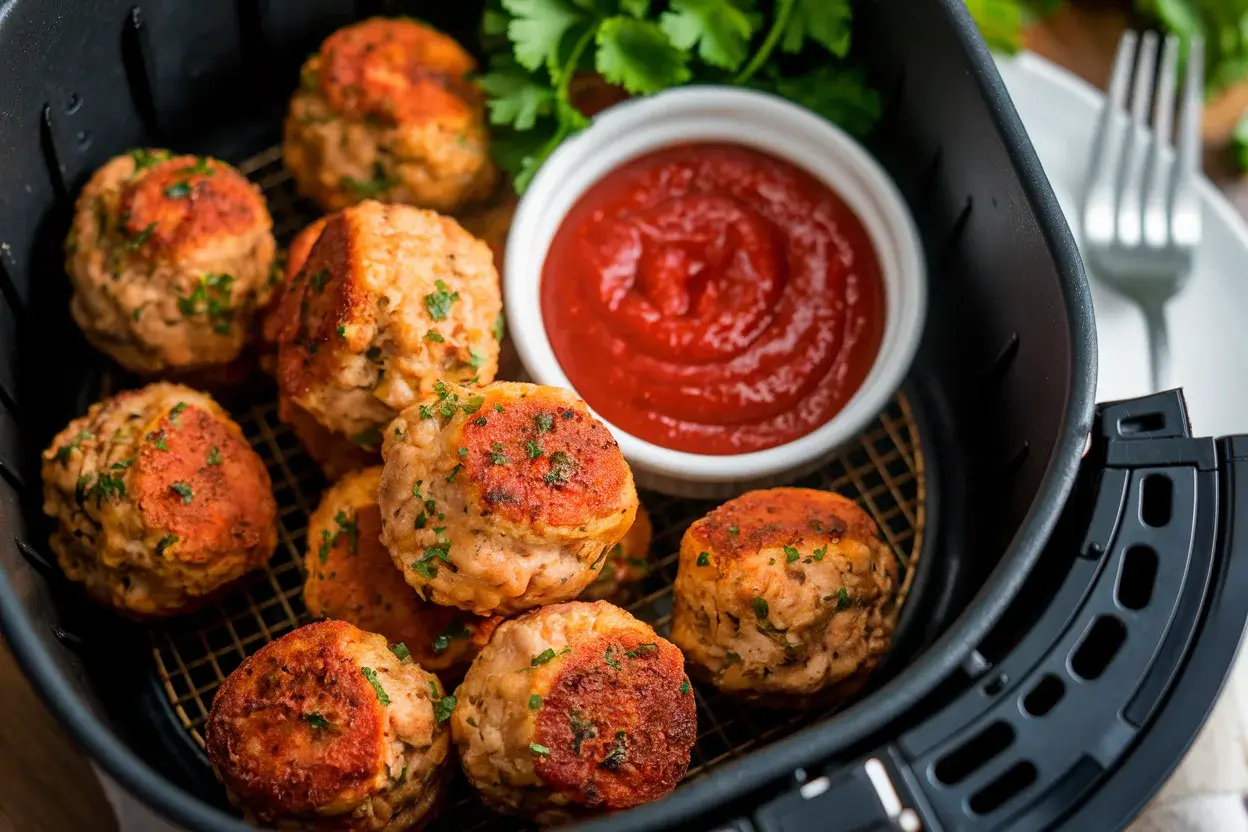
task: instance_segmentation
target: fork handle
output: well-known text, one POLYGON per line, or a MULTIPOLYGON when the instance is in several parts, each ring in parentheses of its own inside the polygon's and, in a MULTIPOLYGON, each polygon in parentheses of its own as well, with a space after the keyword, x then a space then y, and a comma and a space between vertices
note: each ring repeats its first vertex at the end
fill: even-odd
POLYGON ((1151 379, 1151 391, 1155 393, 1170 387, 1171 367, 1168 334, 1164 304, 1144 305, 1143 310, 1148 333, 1151 379))

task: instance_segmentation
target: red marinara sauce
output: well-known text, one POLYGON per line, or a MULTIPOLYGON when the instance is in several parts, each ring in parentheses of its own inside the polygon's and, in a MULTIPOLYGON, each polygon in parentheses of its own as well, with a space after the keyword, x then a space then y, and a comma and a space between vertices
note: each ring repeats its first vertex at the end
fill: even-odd
POLYGON ((878 258, 863 224, 840 197, 812 175, 755 149, 725 144, 692 144, 671 147, 637 158, 606 175, 578 199, 556 233, 543 266, 541 300, 547 335, 569 380, 592 408, 625 432, 672 450, 724 455, 772 448, 811 433, 839 412, 862 384, 879 350, 883 334, 885 301, 878 258))

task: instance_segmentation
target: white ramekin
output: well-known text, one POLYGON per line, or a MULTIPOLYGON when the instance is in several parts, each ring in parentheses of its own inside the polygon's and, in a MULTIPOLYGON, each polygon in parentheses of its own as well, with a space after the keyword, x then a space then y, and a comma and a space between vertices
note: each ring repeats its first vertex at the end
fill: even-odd
POLYGON ((876 249, 882 272, 886 314, 882 346, 861 388, 832 420, 808 435, 775 448, 737 455, 705 455, 665 449, 608 424, 633 470, 638 486, 678 496, 720 499, 746 490, 789 482, 819 467, 864 429, 885 406, 907 373, 922 333, 926 303, 926 277, 921 245, 911 216, 891 179, 866 151, 838 127, 799 106, 767 94, 731 87, 690 86, 620 104, 599 115, 588 129, 561 145, 543 166, 520 201, 507 242, 504 269, 504 293, 509 329, 529 375, 537 383, 574 389, 557 360, 545 330, 540 300, 541 273, 550 243, 566 214, 585 190, 609 172, 633 158, 670 145, 694 142, 724 142, 753 147, 792 163, 814 175, 842 197, 862 221, 876 249))

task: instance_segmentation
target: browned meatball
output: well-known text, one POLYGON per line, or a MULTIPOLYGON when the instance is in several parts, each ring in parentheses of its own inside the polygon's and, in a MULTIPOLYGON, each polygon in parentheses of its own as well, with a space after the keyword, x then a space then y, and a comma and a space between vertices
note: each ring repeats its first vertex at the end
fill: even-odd
POLYGON ((609 550, 607 560, 598 570, 598 576, 579 597, 585 601, 606 600, 621 606, 636 599, 641 583, 653 567, 650 551, 653 531, 649 513, 639 504, 636 519, 623 539, 609 550))
POLYGON ((304 626, 261 648, 224 681, 214 697, 205 728, 206 752, 231 801, 243 809, 248 820, 283 829, 323 832, 404 832, 425 820, 442 796, 448 768, 449 733, 445 725, 456 700, 444 695, 438 680, 408 657, 399 658, 380 635, 366 633, 345 622, 327 621, 304 626))
POLYGON ((385 465, 379 497, 383 521, 382 539, 408 582, 431 601, 483 614, 508 615, 540 605, 573 599, 595 578, 597 568, 633 523, 638 502, 631 472, 610 432, 573 393, 564 389, 517 383, 498 383, 481 388, 439 384, 434 396, 405 411, 387 429, 383 451, 385 465))
POLYGON ((129 369, 141 373, 192 370, 231 362, 238 357, 253 328, 253 318, 272 290, 271 269, 275 253, 272 222, 259 189, 227 164, 214 159, 170 154, 162 150, 138 150, 112 159, 94 174, 79 197, 66 249, 66 269, 75 287, 70 312, 91 343, 129 369))
POLYGON ((860 688, 890 646, 897 562, 892 550, 880 540, 874 522, 858 505, 839 495, 811 489, 779 488, 743 494, 694 523, 682 539, 675 587, 671 639, 685 651, 693 672, 724 690, 775 707, 801 707, 841 700, 860 688))
POLYGON ((300 192, 331 212, 369 198, 452 212, 465 203, 488 197, 498 175, 490 159, 482 95, 468 76, 476 69, 474 59, 450 37, 414 20, 373 18, 336 31, 303 67, 301 88, 293 96, 285 126, 284 156, 300 192))
POLYGON ((696 707, 680 651, 646 624, 606 602, 573 602, 546 607, 502 624, 474 662, 457 692, 459 701, 452 718, 452 730, 464 772, 489 807, 552 826, 591 813, 626 809, 666 796, 684 776, 696 736, 696 707))
POLYGON ((405 581, 380 540, 381 520, 376 498, 382 470, 379 466, 349 474, 327 491, 309 522, 304 600, 311 615, 344 620, 364 630, 384 635, 391 643, 404 645, 422 667, 438 673, 467 664, 486 641, 501 619, 477 617, 456 609, 425 603, 405 581))
POLYGON ((92 406, 87 415, 71 422, 43 453, 44 511, 57 522, 50 542, 67 577, 85 584, 87 591, 99 601, 136 616, 165 616, 185 611, 230 582, 265 563, 276 546, 276 508, 267 471, 237 425, 208 395, 177 385, 158 382, 140 390, 124 392, 92 406))
POLYGON ((380 432, 401 409, 422 398, 440 378, 489 382, 497 369, 498 343, 492 333, 501 309, 498 281, 489 250, 452 220, 424 210, 369 201, 329 217, 300 271, 286 287, 270 331, 278 346, 278 381, 281 395, 310 414, 318 423, 371 450, 380 446, 380 432))

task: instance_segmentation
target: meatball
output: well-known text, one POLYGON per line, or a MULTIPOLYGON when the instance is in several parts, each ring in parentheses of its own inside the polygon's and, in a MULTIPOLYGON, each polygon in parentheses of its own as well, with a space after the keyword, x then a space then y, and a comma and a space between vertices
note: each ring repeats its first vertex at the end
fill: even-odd
POLYGON ((310 414, 317 422, 365 447, 380 447, 380 433, 396 414, 428 392, 436 379, 490 382, 496 373, 499 346, 493 332, 502 309, 498 281, 488 247, 465 232, 455 221, 417 208, 369 201, 329 217, 300 271, 286 287, 270 331, 278 345, 278 382, 281 395, 310 414))
POLYGON ((413 20, 373 18, 338 30, 323 42, 320 53, 311 57, 303 67, 301 85, 293 97, 285 124, 283 156, 300 192, 331 212, 370 198, 450 212, 489 195, 498 177, 490 158, 483 96, 468 76, 477 68, 473 59, 453 38, 413 20))
POLYGON ((580 596, 580 600, 606 600, 622 605, 630 602, 636 598, 641 583, 652 569, 650 550, 653 531, 650 517, 644 506, 639 505, 635 522, 621 541, 610 549, 605 563, 597 570, 598 576, 580 596))
POLYGON ((593 813, 627 809, 665 796, 685 774, 696 737, 696 708, 681 652, 646 624, 606 602, 575 602, 546 607, 502 624, 473 663, 457 693, 459 702, 450 722, 464 773, 491 809, 526 816, 543 825, 553 825, 593 813))
POLYGON ((456 697, 443 694, 438 680, 399 649, 397 655, 382 636, 365 632, 345 622, 327 621, 306 625, 261 648, 223 681, 212 702, 205 728, 206 753, 232 802, 244 810, 248 821, 293 830, 395 832, 412 829, 435 808, 443 793, 448 771, 449 732, 445 726, 456 697))
POLYGON ((402 577, 379 538, 381 524, 377 498, 382 469, 378 466, 348 475, 327 491, 309 522, 304 599, 309 612, 316 616, 345 620, 362 629, 384 635, 390 642, 405 645, 420 666, 438 672, 468 663, 488 639, 499 620, 473 616, 456 609, 437 606, 422 601, 402 577))
POLYGON ((276 507, 267 470, 238 427, 209 395, 169 383, 156 383, 139 390, 123 392, 92 407, 57 435, 42 457, 45 513, 56 521, 50 544, 68 578, 83 583, 89 595, 135 617, 165 616, 189 610, 217 590, 266 562, 276 548, 276 507))
POLYGON ((136 150, 111 160, 94 174, 78 198, 66 249, 66 270, 74 285, 71 313, 91 344, 130 370, 140 373, 180 372, 232 362, 239 355, 252 332, 255 313, 267 300, 272 288, 271 269, 275 255, 272 222, 259 188, 225 163, 209 158, 175 155, 163 150, 136 150))
POLYGON ((632 526, 638 503, 632 475, 610 433, 571 391, 520 383, 497 383, 481 389, 438 383, 434 396, 403 412, 387 430, 383 450, 385 464, 379 495, 382 517, 382 539, 408 582, 430 601, 478 613, 508 615, 541 605, 574 599, 595 577, 611 549, 632 526))
POLYGON ((892 550, 880 540, 873 520, 851 500, 829 492, 797 488, 779 488, 745 493, 692 524, 682 539, 674 594, 671 638, 688 656, 692 672, 728 692, 774 707, 804 707, 841 701, 861 687, 890 646, 897 563, 892 550))

